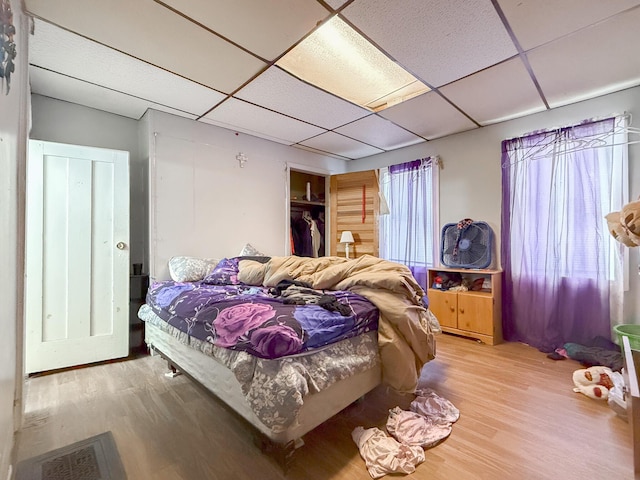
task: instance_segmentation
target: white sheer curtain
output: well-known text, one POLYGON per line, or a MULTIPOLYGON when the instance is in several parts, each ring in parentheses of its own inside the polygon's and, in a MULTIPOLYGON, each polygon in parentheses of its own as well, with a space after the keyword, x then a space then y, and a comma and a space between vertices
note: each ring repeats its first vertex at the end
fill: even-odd
POLYGON ((380 216, 380 254, 382 258, 407 265, 411 270, 414 276, 423 288, 427 289, 427 268, 436 265, 439 246, 439 222, 437 217, 438 185, 438 169, 439 161, 437 157, 430 157, 380 169, 380 187, 389 207, 389 214, 380 216))

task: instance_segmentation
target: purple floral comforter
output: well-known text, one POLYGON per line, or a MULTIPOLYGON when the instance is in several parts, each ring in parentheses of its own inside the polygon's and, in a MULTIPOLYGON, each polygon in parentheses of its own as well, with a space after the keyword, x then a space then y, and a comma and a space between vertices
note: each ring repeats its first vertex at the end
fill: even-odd
POLYGON ((170 281, 154 283, 148 291, 146 302, 160 318, 189 335, 221 347, 248 352, 258 357, 272 359, 304 352, 327 345, 377 329, 379 310, 363 296, 347 291, 331 291, 326 293, 334 296, 340 307, 340 311, 333 311, 316 304, 290 304, 267 288, 239 284, 215 285, 202 282, 181 283, 170 281))

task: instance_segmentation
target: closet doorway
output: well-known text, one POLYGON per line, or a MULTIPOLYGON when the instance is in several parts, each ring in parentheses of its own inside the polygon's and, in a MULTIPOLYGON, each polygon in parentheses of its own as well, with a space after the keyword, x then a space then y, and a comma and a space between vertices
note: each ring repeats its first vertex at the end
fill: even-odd
POLYGON ((329 200, 329 172, 309 171, 307 167, 289 165, 288 220, 288 250, 290 254, 305 257, 322 257, 328 255, 330 250, 329 214, 328 210, 329 200))

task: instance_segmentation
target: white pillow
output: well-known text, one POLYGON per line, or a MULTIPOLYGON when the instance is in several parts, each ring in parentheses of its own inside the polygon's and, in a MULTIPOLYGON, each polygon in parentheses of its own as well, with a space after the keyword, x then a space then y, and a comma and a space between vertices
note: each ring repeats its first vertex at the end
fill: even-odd
POLYGON ((247 243, 243 248, 240 253, 239 256, 265 256, 265 254, 259 251, 254 247, 251 244, 247 243))
POLYGON ((170 259, 168 263, 170 275, 173 281, 180 282, 188 282, 199 281, 205 278, 215 267, 219 263, 219 259, 207 258, 201 258, 185 256, 175 256, 170 259))

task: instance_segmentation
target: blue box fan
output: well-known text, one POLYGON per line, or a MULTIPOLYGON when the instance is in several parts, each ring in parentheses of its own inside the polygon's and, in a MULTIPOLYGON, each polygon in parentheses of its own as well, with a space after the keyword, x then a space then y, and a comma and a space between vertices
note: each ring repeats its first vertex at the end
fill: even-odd
POLYGON ((470 219, 465 219, 457 223, 446 224, 442 229, 441 250, 441 263, 447 267, 458 268, 468 268, 481 269, 486 268, 491 264, 492 250, 492 239, 493 233, 490 226, 484 222, 477 222, 470 219))

